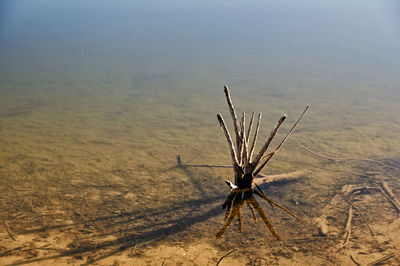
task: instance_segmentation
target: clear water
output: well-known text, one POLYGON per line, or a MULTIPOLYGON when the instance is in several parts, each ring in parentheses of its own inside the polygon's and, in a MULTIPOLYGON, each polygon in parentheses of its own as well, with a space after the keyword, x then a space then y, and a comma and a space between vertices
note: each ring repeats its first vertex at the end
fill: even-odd
MULTIPOLYGON (((230 169, 206 169, 202 168, 174 169, 177 154, 182 155, 183 163, 227 165, 230 161, 225 141, 217 123, 216 114, 220 112, 229 119, 222 86, 229 85, 237 111, 263 112, 262 137, 266 137, 277 119, 284 113, 288 113, 288 121, 282 132, 287 131, 307 104, 312 106, 309 113, 265 173, 282 173, 310 167, 321 162, 301 149, 302 145, 336 156, 378 159, 392 158, 399 155, 400 109, 400 5, 395 1, 163 1, 13 1, 3 0, 0 4, 0 163, 3 218, 12 224, 11 229, 21 235, 28 235, 27 231, 41 228, 51 236, 56 225, 80 223, 83 215, 88 220, 124 213, 147 216, 141 222, 147 233, 121 236, 111 230, 103 234, 119 240, 104 249, 150 242, 172 244, 171 235, 187 243, 200 240, 222 247, 212 237, 224 219, 222 213, 215 211, 227 193, 223 180, 232 176, 230 169), (174 233, 164 237, 157 235, 157 226, 166 227, 150 219, 153 214, 163 221, 189 221, 189 226, 166 228, 174 233), (32 210, 17 209, 24 201, 31 202, 32 210), (172 219, 168 212, 171 208, 177 212, 177 218, 172 219), (189 213, 201 209, 199 215, 189 213), (16 208, 15 212, 6 212, 10 208, 16 208)), ((315 181, 321 186, 332 187, 346 177, 338 176, 333 179, 315 181)), ((73 242, 74 226, 56 232, 73 242)), ((93 228, 94 235, 82 233, 81 238, 100 239, 93 228)), ((233 236, 233 243, 246 237, 247 232, 233 236)), ((8 263, 24 259, 16 254, 8 263)), ((135 228, 133 224, 127 222, 121 228, 135 228)), ((36 258, 46 258, 47 254, 39 254, 36 258)))

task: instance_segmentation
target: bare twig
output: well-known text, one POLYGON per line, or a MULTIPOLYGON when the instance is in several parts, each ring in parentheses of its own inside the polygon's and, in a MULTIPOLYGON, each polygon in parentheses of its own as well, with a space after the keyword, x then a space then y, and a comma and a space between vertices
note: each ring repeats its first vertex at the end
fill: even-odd
POLYGON ((253 111, 252 114, 249 124, 249 125, 246 136, 246 141, 248 147, 249 145, 249 141, 251 133, 254 120, 254 116, 255 114, 253 111))
POLYGON ((225 123, 221 114, 218 114, 217 117, 220 125, 227 139, 229 148, 231 153, 232 161, 233 165, 239 165, 239 163, 232 141, 231 137, 225 123))
POLYGON ((245 114, 243 111, 243 118, 242 135, 242 165, 244 166, 248 165, 248 148, 246 138, 247 140, 245 129, 245 114))
POLYGON ((238 121, 235 110, 232 103, 228 86, 224 86, 224 90, 232 118, 236 137, 236 146, 238 150, 239 151, 241 144, 241 140, 239 130, 240 130, 238 121))
POLYGON ((279 120, 272 131, 271 132, 269 137, 252 162, 253 168, 257 168, 256 167, 266 151, 272 140, 276 134, 282 124, 285 120, 287 116, 285 115, 279 119, 279 120))
POLYGON ((218 261, 216 265, 217 266, 218 266, 221 261, 226 257, 237 250, 237 248, 235 249, 230 251, 221 257, 218 261))
POLYGON ((254 172, 256 176, 257 175, 267 163, 279 150, 283 144, 284 144, 291 134, 300 121, 304 116, 308 110, 309 108, 309 106, 307 106, 301 115, 292 127, 285 137, 277 147, 274 151, 266 155, 267 158, 266 161, 254 172))
POLYGON ((262 114, 260 113, 259 113, 257 122, 256 129, 253 139, 251 147, 249 153, 249 157, 248 161, 251 162, 252 160, 252 156, 254 151, 256 140, 257 142, 257 138, 260 126, 262 114))

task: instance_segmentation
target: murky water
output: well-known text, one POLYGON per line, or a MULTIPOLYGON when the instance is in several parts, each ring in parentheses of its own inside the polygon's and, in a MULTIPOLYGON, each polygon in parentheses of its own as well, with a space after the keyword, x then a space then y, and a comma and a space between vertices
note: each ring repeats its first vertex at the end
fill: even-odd
MULTIPOLYGON (((214 240, 214 234, 223 222, 221 205, 228 192, 223 181, 233 176, 230 169, 200 168, 175 169, 177 153, 186 164, 230 165, 230 155, 215 115, 220 112, 230 121, 222 86, 229 85, 234 103, 239 112, 262 112, 261 139, 265 139, 280 116, 286 112, 288 120, 281 131, 286 132, 307 105, 311 105, 310 111, 290 139, 264 172, 268 174, 285 173, 301 169, 329 171, 336 168, 305 151, 302 146, 336 157, 383 159, 399 157, 400 107, 400 28, 399 5, 394 1, 337 1, 330 3, 315 1, 212 1, 201 2, 173 1, 168 2, 150 1, 42 1, 1 1, 0 6, 0 144, 1 215, 16 236, 11 254, 6 230, 2 234, 5 240, 0 242, 3 263, 38 260, 44 263, 80 263, 90 260, 106 261, 123 255, 142 264, 158 264, 173 257, 176 263, 191 264, 195 259, 176 258, 180 245, 195 254, 198 248, 207 259, 198 263, 205 264, 218 258, 221 250, 245 245, 250 238, 260 244, 273 240, 262 224, 253 232, 250 219, 243 234, 236 233, 236 225, 232 225, 224 242, 214 240), (170 253, 134 253, 141 248, 146 249, 167 245, 170 253), (50 247, 55 250, 40 249, 29 253, 39 247, 50 247), (209 246, 195 246, 199 241, 209 246)), ((306 199, 315 191, 321 191, 321 201, 327 201, 349 176, 348 167, 339 166, 344 172, 321 177, 314 173, 298 186, 291 184, 290 196, 270 193, 296 211, 290 197, 306 199)), ((284 215, 274 221, 288 239, 293 235, 281 219, 284 215)), ((231 263, 247 263, 254 252, 238 258, 231 263)), ((299 214, 306 216, 306 210, 314 207, 305 203, 299 214)), ((364 172, 363 166, 352 164, 352 171, 364 172)))

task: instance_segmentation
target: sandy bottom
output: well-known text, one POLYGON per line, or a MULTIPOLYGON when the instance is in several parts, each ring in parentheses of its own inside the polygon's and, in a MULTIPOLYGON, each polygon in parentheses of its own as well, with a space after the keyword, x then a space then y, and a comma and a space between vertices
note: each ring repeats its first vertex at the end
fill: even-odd
MULTIPOLYGON (((231 169, 217 168, 176 167, 176 155, 181 153, 184 164, 229 164, 230 159, 224 138, 217 124, 215 114, 226 109, 222 91, 217 96, 205 94, 206 99, 182 94, 178 97, 165 95, 155 98, 151 91, 149 95, 115 90, 111 96, 105 92, 34 90, 22 94, 10 87, 6 102, 1 105, 0 143, 2 151, 0 155, 0 265, 86 265, 215 265, 226 253, 234 251, 220 261, 220 265, 353 265, 350 255, 362 265, 392 254, 396 254, 383 262, 390 265, 400 265, 400 220, 393 204, 380 192, 374 190, 352 196, 352 202, 360 212, 354 211, 351 235, 346 247, 341 248, 349 205, 340 195, 343 185, 371 186, 385 180, 396 196, 400 198, 400 160, 398 155, 400 122, 396 116, 384 116, 398 109, 396 100, 382 99, 367 105, 359 109, 351 109, 345 100, 318 104, 317 99, 307 117, 264 172, 268 174, 278 174, 301 170, 305 173, 297 181, 262 186, 266 194, 292 211, 304 221, 302 225, 277 208, 271 209, 266 202, 259 201, 284 241, 277 242, 261 222, 255 224, 249 210, 245 206, 243 232, 239 234, 236 220, 219 240, 214 236, 224 222, 224 212, 221 207, 229 192, 223 180, 232 178, 231 169), (333 157, 346 157, 346 160, 329 160, 312 155, 303 149, 302 145, 333 157), (366 225, 366 220, 375 233, 373 237, 366 225), (321 235, 321 222, 325 229, 321 235)), ((263 111, 268 107, 262 126, 261 139, 265 139, 275 122, 289 103, 282 107, 278 99, 262 96, 251 108, 263 111)), ((288 123, 280 131, 285 132, 304 107, 296 101, 288 111, 288 123)), ((247 103, 256 100, 244 98, 236 105, 248 107, 247 103)))

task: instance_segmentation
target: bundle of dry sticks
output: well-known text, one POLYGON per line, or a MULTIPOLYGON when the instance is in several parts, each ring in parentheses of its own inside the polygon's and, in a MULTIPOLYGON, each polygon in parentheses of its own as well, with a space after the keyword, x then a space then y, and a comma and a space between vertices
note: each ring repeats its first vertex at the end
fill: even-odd
POLYGON ((233 165, 234 175, 234 184, 229 181, 226 182, 232 190, 223 205, 223 209, 227 208, 225 216, 225 224, 218 232, 216 236, 217 238, 221 237, 232 222, 235 217, 238 216, 239 231, 242 231, 242 208, 245 201, 252 214, 256 224, 257 220, 254 210, 255 209, 261 217, 271 233, 272 233, 278 241, 282 239, 275 230, 259 204, 254 197, 254 194, 265 200, 272 206, 274 205, 280 208, 300 222, 302 221, 284 207, 275 202, 266 196, 259 186, 254 181, 256 176, 279 150, 294 130, 309 108, 308 106, 284 138, 272 152, 265 154, 273 139, 286 118, 286 114, 281 117, 273 129, 268 138, 254 159, 252 158, 255 147, 261 120, 261 113, 259 113, 255 132, 250 145, 250 137, 254 119, 254 111, 252 114, 247 131, 246 130, 245 112, 239 122, 234 107, 231 100, 229 89, 226 85, 224 89, 227 101, 233 121, 234 131, 236 138, 236 146, 232 141, 231 137, 223 118, 221 114, 217 115, 219 123, 226 137, 230 151, 233 165))

